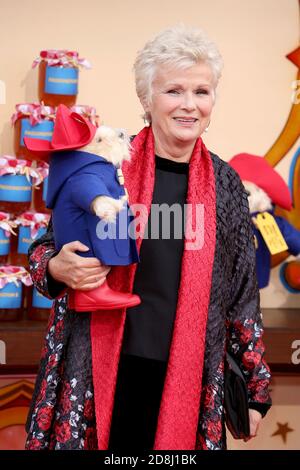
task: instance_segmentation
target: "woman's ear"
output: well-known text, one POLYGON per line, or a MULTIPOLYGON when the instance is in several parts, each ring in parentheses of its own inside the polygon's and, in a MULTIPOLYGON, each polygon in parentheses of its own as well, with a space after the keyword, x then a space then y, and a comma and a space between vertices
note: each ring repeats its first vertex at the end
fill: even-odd
POLYGON ((145 113, 149 113, 150 109, 150 107, 147 99, 145 98, 141 99, 140 101, 145 113))
POLYGON ((140 101, 142 106, 144 110, 144 114, 142 116, 145 126, 150 126, 151 122, 151 118, 150 107, 149 103, 146 97, 142 98, 140 98, 140 101))

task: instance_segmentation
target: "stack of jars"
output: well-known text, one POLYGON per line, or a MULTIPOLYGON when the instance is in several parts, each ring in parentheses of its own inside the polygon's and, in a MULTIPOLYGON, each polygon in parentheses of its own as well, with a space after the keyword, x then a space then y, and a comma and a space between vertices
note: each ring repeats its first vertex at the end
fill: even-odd
POLYGON ((38 96, 39 102, 17 104, 12 119, 12 124, 14 128, 14 146, 15 156, 6 156, 0 157, 0 320, 15 320, 19 319, 42 320, 47 318, 52 305, 52 301, 44 297, 33 287, 30 280, 27 254, 30 244, 45 233, 50 218, 49 211, 46 207, 46 199, 49 167, 48 163, 35 160, 35 156, 28 151, 24 144, 24 137, 47 140, 52 141, 57 105, 63 104, 69 107, 74 111, 90 119, 93 124, 97 125, 98 116, 94 107, 76 104, 78 89, 79 68, 90 68, 88 61, 80 57, 77 52, 65 50, 46 50, 40 52, 40 56, 33 63, 33 67, 39 66, 38 89, 38 96))
MULTIPOLYGON (((33 303, 28 304, 32 296, 31 288, 29 288, 30 280, 27 257, 28 248, 33 241, 45 232, 50 217, 41 201, 40 207, 45 210, 42 214, 33 210, 34 194, 43 194, 44 183, 47 179, 48 171, 48 165, 44 164, 40 166, 31 161, 17 158, 12 156, 1 156, 0 161, 0 280, 0 320, 15 320, 26 318, 27 313, 31 313, 29 307, 34 307, 33 303), (21 288, 24 283, 27 288, 21 288), (28 210, 32 207, 32 211, 28 210)), ((45 312, 43 303, 43 312, 35 310, 32 312, 39 318, 48 316, 50 304, 45 312)))

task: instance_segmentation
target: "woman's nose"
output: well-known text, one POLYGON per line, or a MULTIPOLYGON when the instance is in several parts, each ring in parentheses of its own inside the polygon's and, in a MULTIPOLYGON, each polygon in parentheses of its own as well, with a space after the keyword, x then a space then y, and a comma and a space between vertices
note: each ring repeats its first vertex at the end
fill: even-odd
POLYGON ((195 103, 194 97, 192 93, 185 93, 183 96, 182 108, 187 110, 189 111, 194 110, 196 106, 195 103))

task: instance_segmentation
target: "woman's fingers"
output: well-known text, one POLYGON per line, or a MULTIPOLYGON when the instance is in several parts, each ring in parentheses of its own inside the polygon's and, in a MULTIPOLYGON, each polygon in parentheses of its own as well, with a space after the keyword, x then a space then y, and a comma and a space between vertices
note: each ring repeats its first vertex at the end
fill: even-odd
POLYGON ((110 271, 103 267, 93 267, 91 268, 82 268, 78 269, 78 280, 80 280, 89 277, 89 278, 93 276, 96 277, 109 274, 107 273, 110 271))
POLYGON ((48 266, 48 271, 53 278, 65 284, 73 289, 81 289, 83 286, 86 290, 88 285, 89 287, 94 288, 103 283, 105 278, 109 272, 110 267, 101 264, 101 263, 96 257, 84 257, 74 253, 79 251, 84 252, 90 249, 77 240, 64 245, 58 254, 49 261, 48 266))
POLYGON ((106 279, 107 274, 106 272, 103 272, 99 273, 89 274, 88 276, 82 277, 82 279, 78 282, 81 285, 93 283, 97 283, 98 281, 106 279))
POLYGON ((254 409, 249 409, 249 416, 250 432, 250 436, 244 439, 245 443, 254 437, 256 437, 258 431, 259 425, 261 421, 262 417, 261 413, 254 409))
POLYGON ((99 267, 101 268, 82 268, 78 273, 78 277, 77 281, 80 282, 93 277, 99 278, 106 277, 110 271, 110 267, 104 266, 99 267))
POLYGON ((85 280, 82 284, 79 284, 76 288, 76 290, 81 290, 86 291, 95 289, 99 287, 105 282, 106 278, 107 277, 104 277, 95 282, 88 282, 88 284, 85 280))
POLYGON ((74 261, 78 267, 83 268, 93 268, 102 266, 101 262, 96 258, 92 257, 84 257, 75 254, 76 258, 74 261))
POLYGON ((63 245, 62 250, 66 252, 73 252, 78 251, 85 252, 89 251, 89 247, 77 240, 63 245))
POLYGON ((89 290, 98 287, 104 283, 105 279, 111 268, 106 266, 102 266, 102 267, 92 271, 88 269, 83 270, 78 277, 75 277, 71 287, 74 289, 85 290, 89 290))
POLYGON ((73 264, 75 263, 81 267, 94 267, 101 266, 101 262, 97 258, 93 257, 84 257, 77 254, 76 255, 76 251, 83 252, 88 252, 90 248, 79 241, 75 241, 66 244, 62 247, 61 251, 66 258, 66 260, 72 262, 73 264))

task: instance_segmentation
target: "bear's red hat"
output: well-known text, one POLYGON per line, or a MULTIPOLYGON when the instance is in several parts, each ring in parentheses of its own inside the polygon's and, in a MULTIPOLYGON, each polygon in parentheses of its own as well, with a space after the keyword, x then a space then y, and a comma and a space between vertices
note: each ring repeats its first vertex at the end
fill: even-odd
POLYGON ((24 138, 25 145, 29 151, 33 153, 37 159, 48 160, 49 155, 54 152, 77 149, 82 147, 90 143, 94 136, 97 128, 87 119, 75 112, 73 112, 63 104, 58 106, 56 116, 52 140, 50 141, 25 137, 24 138))
POLYGON ((267 161, 262 157, 244 153, 240 153, 232 158, 228 163, 239 175, 241 179, 254 183, 265 191, 271 199, 273 203, 287 210, 292 210, 292 201, 289 189, 287 185, 283 179, 267 161))

